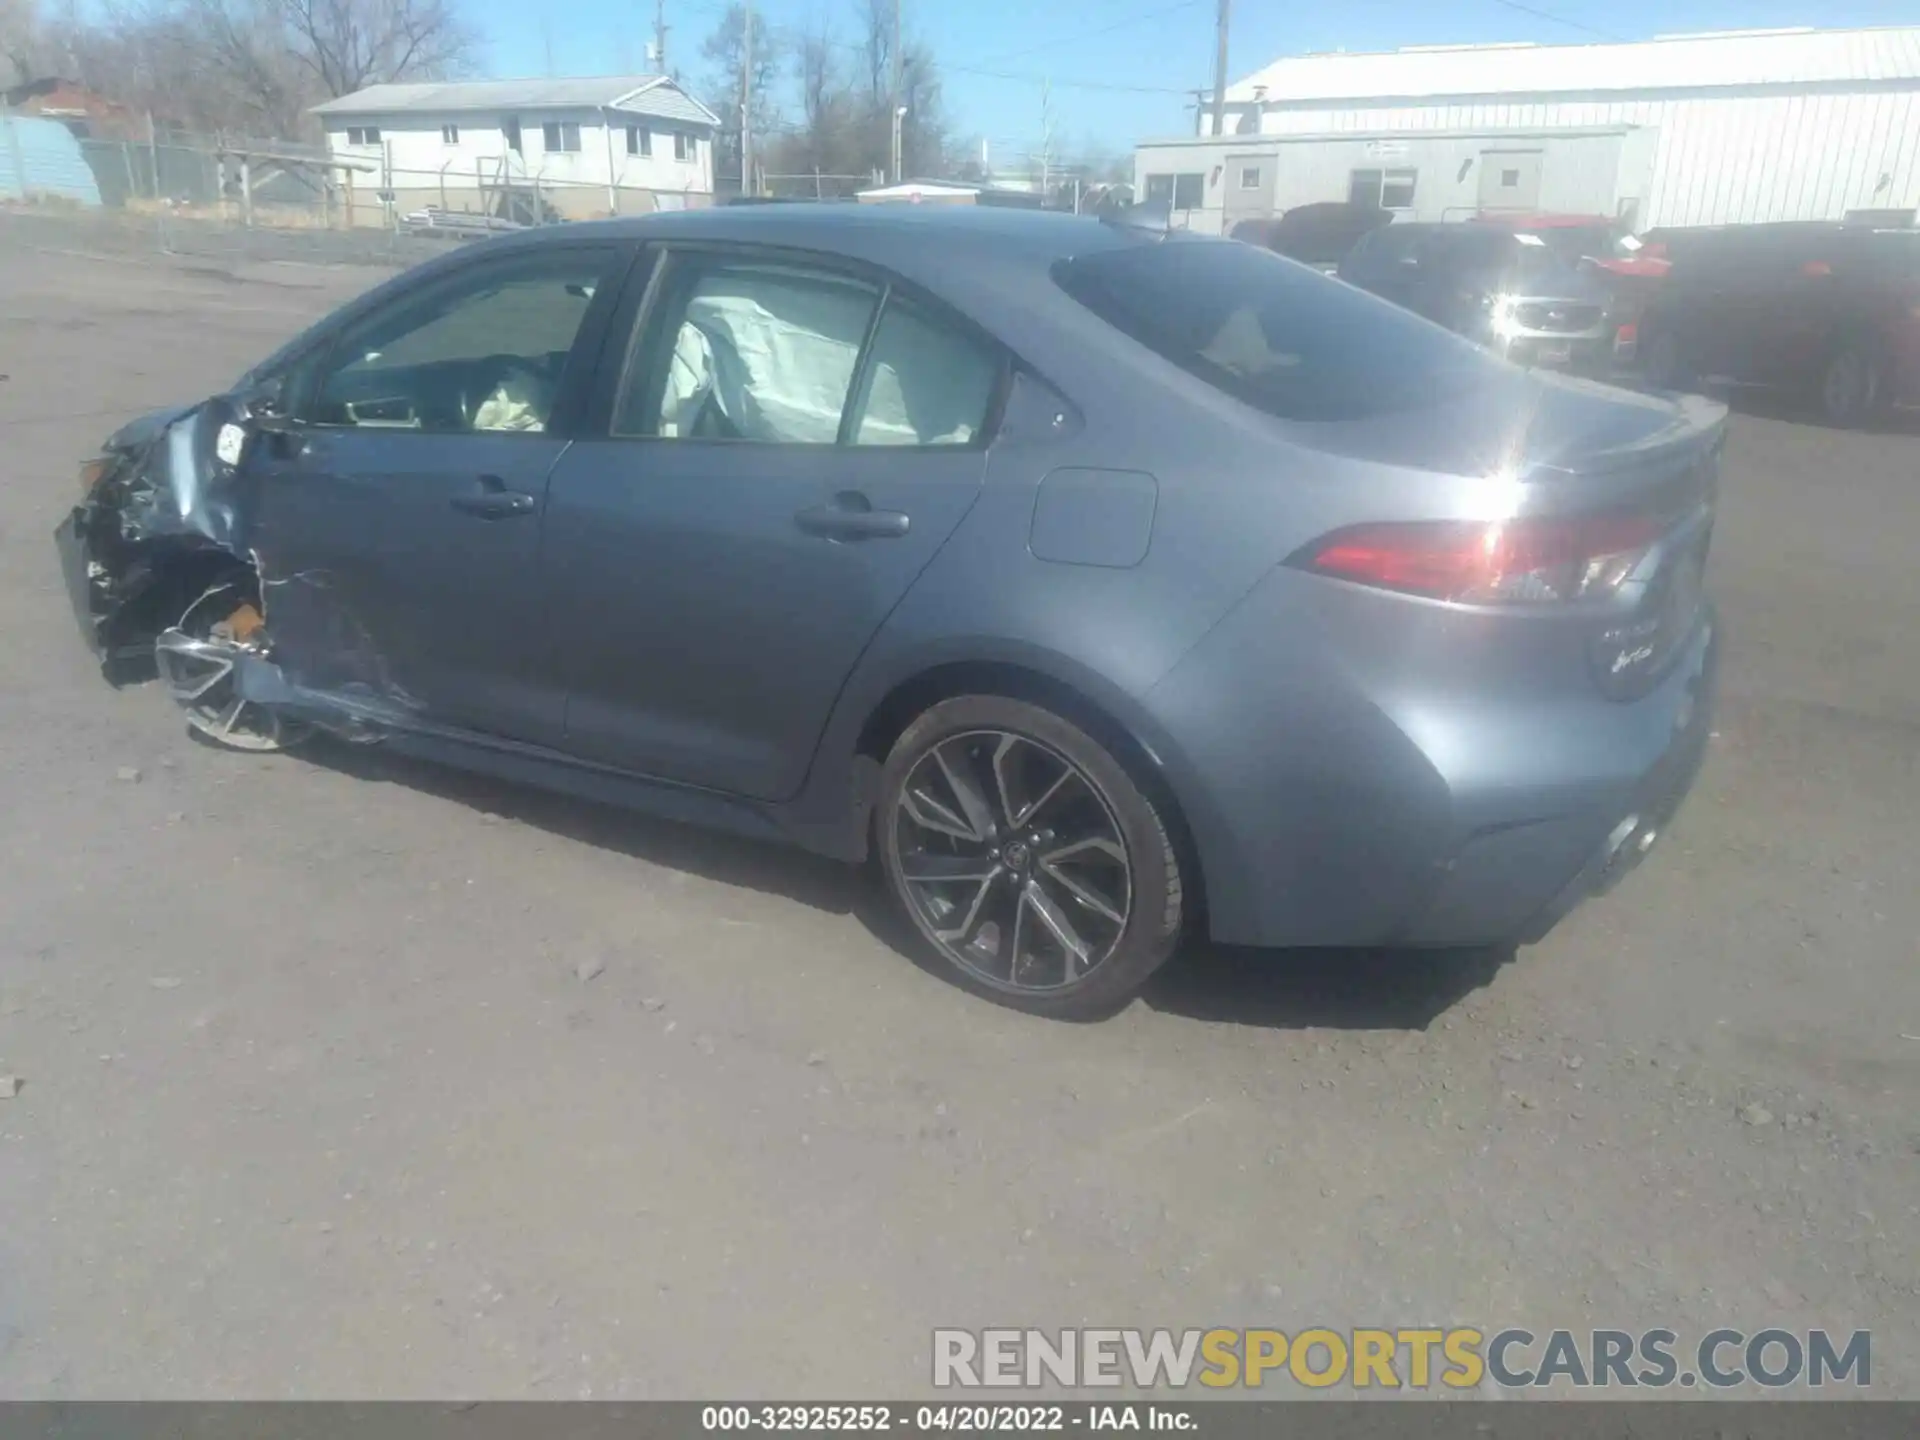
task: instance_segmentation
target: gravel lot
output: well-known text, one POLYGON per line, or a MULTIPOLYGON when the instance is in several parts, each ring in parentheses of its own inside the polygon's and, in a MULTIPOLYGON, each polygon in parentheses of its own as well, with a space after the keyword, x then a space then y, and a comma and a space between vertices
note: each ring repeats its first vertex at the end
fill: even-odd
POLYGON ((154 689, 108 690, 79 641, 49 540, 81 459, 121 416, 213 389, 376 272, 262 265, 241 273, 49 252, 0 233, 0 1071, 21 1084, 0 1106, 0 1396, 43 1397, 907 1396, 926 1392, 935 1325, 1403 1325, 1873 1329, 1875 1393, 1920 1397, 1920 434, 1851 435, 1755 414, 1735 419, 1714 569, 1729 638, 1722 715, 1703 782, 1660 852, 1618 891, 1506 965, 1487 955, 1188 954, 1118 1019, 1081 1028, 1029 1020, 969 998, 901 958, 859 875, 819 862, 354 752, 252 760, 195 745, 154 689))

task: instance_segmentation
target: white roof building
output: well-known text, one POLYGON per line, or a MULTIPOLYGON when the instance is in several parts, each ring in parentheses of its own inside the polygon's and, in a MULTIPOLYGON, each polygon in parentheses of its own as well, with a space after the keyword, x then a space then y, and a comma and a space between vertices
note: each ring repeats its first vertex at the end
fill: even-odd
POLYGON ((635 212, 704 202, 713 192, 713 139, 719 118, 667 75, 619 76, 380 84, 314 106, 335 157, 353 162, 362 176, 372 169, 403 211, 422 205, 503 213, 504 195, 515 218, 531 218, 526 208, 568 216, 635 212))
POLYGON ((1227 87, 1226 137, 1214 137, 1204 108, 1199 139, 1143 145, 1136 183, 1168 194, 1174 178, 1199 224, 1228 223, 1269 194, 1269 212, 1302 202, 1348 198, 1348 186, 1335 185, 1325 157, 1349 140, 1374 146, 1342 170, 1356 194, 1371 185, 1391 206, 1430 219, 1489 208, 1626 212, 1642 227, 1839 218, 1852 209, 1911 210, 1920 207, 1920 26, 1843 30, 1803 29, 1664 36, 1637 43, 1412 47, 1388 53, 1308 55, 1281 59, 1227 87), (1317 168, 1310 197, 1286 178, 1302 164, 1317 168), (1279 162, 1251 185, 1254 150, 1279 162), (1511 175, 1519 182, 1504 196, 1497 178, 1511 175), (1511 158, 1475 165, 1482 153, 1511 158))

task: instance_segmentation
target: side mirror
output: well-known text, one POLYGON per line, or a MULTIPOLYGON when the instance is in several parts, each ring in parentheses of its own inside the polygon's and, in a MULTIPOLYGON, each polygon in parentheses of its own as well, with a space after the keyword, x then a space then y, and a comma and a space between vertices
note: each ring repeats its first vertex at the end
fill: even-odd
POLYGON ((253 428, 264 433, 285 433, 294 428, 296 423, 288 412, 283 381, 278 376, 261 381, 235 396, 245 421, 253 428))

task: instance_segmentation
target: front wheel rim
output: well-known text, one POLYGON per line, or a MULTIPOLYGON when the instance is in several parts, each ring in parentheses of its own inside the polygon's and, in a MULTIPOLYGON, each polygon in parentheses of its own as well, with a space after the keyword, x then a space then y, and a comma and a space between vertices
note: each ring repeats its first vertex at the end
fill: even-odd
POLYGON ((950 736, 930 747, 907 772, 887 823, 890 866, 916 927, 948 960, 992 988, 1018 994, 1041 994, 1077 987, 1109 961, 1126 933, 1135 889, 1128 844, 1110 802, 1090 776, 1058 751, 1032 737, 988 728, 950 736))
POLYGON ((260 653, 252 635, 234 635, 231 620, 242 612, 245 600, 232 585, 220 585, 201 596, 182 617, 179 624, 162 632, 155 641, 156 662, 163 681, 191 727, 223 745, 242 750, 269 752, 285 749, 297 735, 276 710, 246 699, 240 691, 235 672, 241 657, 260 653))

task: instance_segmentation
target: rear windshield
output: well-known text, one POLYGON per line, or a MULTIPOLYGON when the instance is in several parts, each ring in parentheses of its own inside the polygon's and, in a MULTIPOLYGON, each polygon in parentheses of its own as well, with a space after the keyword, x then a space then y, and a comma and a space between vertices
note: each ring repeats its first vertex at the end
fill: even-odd
POLYGON ((1282 419, 1305 421, 1355 420, 1438 405, 1493 378, 1505 365, 1468 341, 1399 308, 1269 252, 1238 244, 1193 240, 1095 253, 1056 265, 1055 278, 1067 293, 1125 334, 1229 395, 1282 419))

